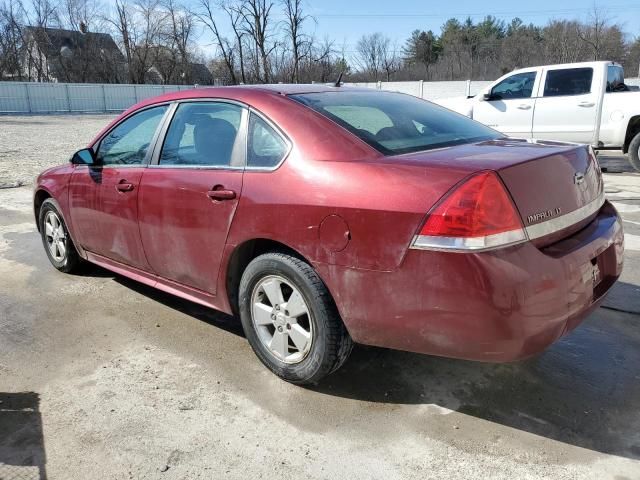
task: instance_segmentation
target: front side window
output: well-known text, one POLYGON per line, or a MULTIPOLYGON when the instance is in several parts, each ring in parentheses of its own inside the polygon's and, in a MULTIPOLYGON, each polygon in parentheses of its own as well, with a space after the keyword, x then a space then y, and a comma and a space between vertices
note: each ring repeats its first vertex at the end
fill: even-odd
POLYGON ((409 95, 387 92, 351 91, 345 89, 340 91, 300 94, 293 95, 289 97, 313 109, 349 131, 385 155, 400 154, 499 138, 503 135, 494 130, 468 118, 436 105, 409 95))
POLYGON ((590 93, 593 75, 593 68, 573 68, 567 69, 549 70, 547 73, 544 91, 544 97, 555 96, 559 96, 578 95, 590 93))
POLYGON ((163 145, 159 161, 159 165, 208 166, 223 167, 232 165, 233 152, 240 124, 243 108, 237 105, 223 102, 194 102, 180 104, 172 120, 163 145))
POLYGON ((536 76, 536 72, 526 72, 515 74, 503 80, 494 87, 491 92, 491 100, 503 100, 514 99, 531 98, 536 76))
POLYGON ((168 107, 166 105, 146 109, 129 117, 114 128, 101 142, 97 152, 97 161, 103 165, 138 165, 144 163, 150 144, 161 121, 168 107))
POLYGON ((288 147, 283 138, 266 122, 257 115, 251 112, 249 123, 249 127, 247 155, 247 166, 252 167, 262 167, 269 168, 277 166, 287 153, 288 147))

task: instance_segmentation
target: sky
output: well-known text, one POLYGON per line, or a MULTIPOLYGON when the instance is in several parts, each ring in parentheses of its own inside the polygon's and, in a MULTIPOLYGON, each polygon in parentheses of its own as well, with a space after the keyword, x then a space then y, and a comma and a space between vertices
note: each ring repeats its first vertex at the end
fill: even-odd
POLYGON ((316 23, 310 22, 306 25, 307 29, 315 31, 316 37, 321 39, 326 35, 335 41, 336 49, 344 49, 349 57, 355 49, 355 44, 362 35, 379 31, 401 46, 414 29, 432 30, 439 35, 441 25, 449 18, 456 17, 463 20, 468 16, 477 21, 489 14, 507 21, 517 16, 525 22, 544 26, 549 19, 572 19, 587 20, 590 12, 596 7, 612 21, 621 24, 624 30, 631 38, 640 37, 640 0, 613 0, 593 3, 586 0, 538 0, 534 2, 516 2, 512 0, 457 0, 456 2, 416 0, 385 1, 367 0, 306 0, 305 11, 315 17, 316 23))

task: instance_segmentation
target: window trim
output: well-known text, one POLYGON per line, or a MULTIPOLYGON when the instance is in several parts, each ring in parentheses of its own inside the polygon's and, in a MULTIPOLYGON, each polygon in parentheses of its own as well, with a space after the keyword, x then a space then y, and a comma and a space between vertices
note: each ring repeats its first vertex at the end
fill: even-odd
POLYGON ((249 107, 249 114, 255 114, 269 126, 270 126, 273 130, 284 142, 287 148, 286 148, 285 153, 280 161, 275 165, 271 167, 253 167, 248 165, 248 151, 249 133, 248 129, 249 123, 249 117, 247 117, 247 125, 245 143, 245 170, 255 172, 271 172, 277 170, 288 158, 293 148, 293 144, 288 137, 279 126, 278 126, 261 112, 252 107, 249 107))
POLYGON ((184 169, 207 170, 244 170, 246 163, 246 141, 248 125, 248 105, 241 102, 229 99, 219 98, 189 98, 172 102, 172 106, 166 119, 161 128, 158 140, 154 148, 153 155, 148 166, 149 168, 160 169, 184 169), (237 106, 241 108, 241 117, 237 135, 232 152, 232 161, 231 165, 182 165, 160 164, 160 157, 163 146, 171 124, 180 105, 190 103, 225 103, 237 106))
POLYGON ((586 67, 573 67, 561 68, 545 69, 544 74, 544 80, 540 87, 541 91, 538 98, 552 98, 575 97, 585 95, 593 95, 593 88, 595 77, 595 71, 593 67, 586 67), (588 90, 590 91, 576 94, 556 95, 545 95, 545 90, 549 73, 552 72, 563 71, 567 70, 591 70, 592 77, 591 78, 591 83, 588 90))
POLYGON ((144 160, 139 164, 97 164, 92 167, 107 168, 145 168, 149 166, 152 160, 159 136, 163 126, 172 110, 172 102, 160 102, 162 103, 151 104, 131 112, 115 124, 106 132, 91 147, 96 155, 96 158, 101 145, 105 138, 111 134, 115 129, 134 116, 147 110, 163 106, 168 107, 160 121, 149 144, 144 160))

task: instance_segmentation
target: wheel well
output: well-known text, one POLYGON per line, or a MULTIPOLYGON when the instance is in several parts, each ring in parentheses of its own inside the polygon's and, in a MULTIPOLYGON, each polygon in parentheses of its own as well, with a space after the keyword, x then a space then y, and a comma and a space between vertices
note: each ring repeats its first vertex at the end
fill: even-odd
POLYGON ((34 211, 35 219, 38 231, 40 231, 39 217, 40 213, 40 209, 42 204, 46 199, 52 197, 47 191, 43 190, 38 190, 34 197, 34 211))
POLYGON ((238 314, 238 293, 241 278, 244 271, 250 262, 255 258, 265 253, 272 252, 283 252, 295 256, 308 263, 311 263, 299 253, 286 245, 276 241, 268 239, 254 239, 245 242, 235 248, 232 254, 227 270, 226 285, 229 302, 234 314, 238 314))
POLYGON ((640 116, 633 116, 629 121, 628 125, 625 139, 623 147, 623 152, 626 153, 628 152, 629 145, 632 140, 636 134, 640 133, 640 116))

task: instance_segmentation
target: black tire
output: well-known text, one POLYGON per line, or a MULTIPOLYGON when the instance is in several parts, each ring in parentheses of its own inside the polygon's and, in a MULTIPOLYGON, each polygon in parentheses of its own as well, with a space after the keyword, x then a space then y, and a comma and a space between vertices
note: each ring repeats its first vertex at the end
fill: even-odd
POLYGON ((640 132, 635 135, 635 136, 631 141, 629 145, 628 152, 629 161, 632 166, 636 171, 640 171, 640 132))
POLYGON ((239 288, 239 309, 244 332, 253 350, 262 363, 280 378, 295 384, 314 384, 343 365, 352 350, 353 343, 340 317, 334 302, 324 283, 310 265, 297 257, 284 253, 273 252, 260 255, 251 261, 243 273, 239 288), (257 285, 267 277, 276 275, 283 278, 298 289, 310 311, 308 319, 312 323, 313 333, 310 349, 304 358, 297 363, 286 363, 275 357, 260 338, 252 318, 252 296, 257 285))
POLYGON ((58 209, 55 201, 49 198, 42 203, 39 214, 39 224, 41 236, 44 248, 48 258, 52 265, 58 270, 65 273, 73 273, 79 271, 82 265, 82 260, 77 251, 70 236, 63 218, 58 209), (50 250, 48 237, 46 231, 46 223, 47 216, 50 212, 56 216, 64 233, 65 254, 60 258, 55 258, 50 250))

